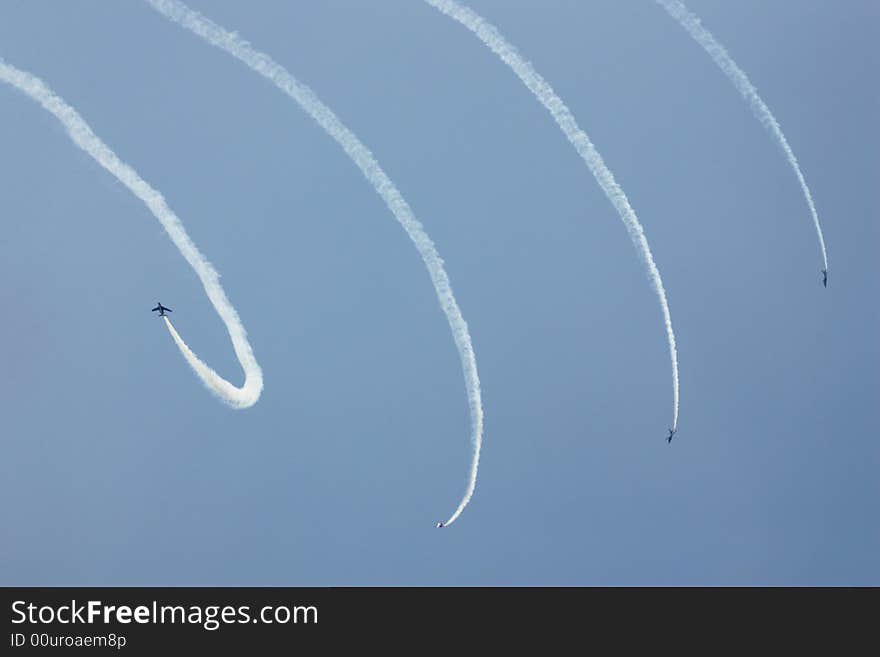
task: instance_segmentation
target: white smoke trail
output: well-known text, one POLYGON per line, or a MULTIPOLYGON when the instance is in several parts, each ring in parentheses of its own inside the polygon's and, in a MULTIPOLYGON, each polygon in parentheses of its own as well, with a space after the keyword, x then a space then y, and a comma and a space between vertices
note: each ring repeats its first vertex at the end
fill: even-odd
POLYGON ((483 426, 483 414, 479 379, 474 352, 467 325, 455 300, 449 279, 435 246, 405 200, 369 150, 309 88, 294 78, 289 72, 267 55, 252 48, 249 43, 234 33, 228 31, 177 0, 145 0, 157 11, 211 44, 225 51, 270 81, 279 89, 295 101, 341 146, 381 197, 415 245, 426 266, 442 309, 446 316, 461 360, 470 412, 473 458, 465 492, 457 508, 444 525, 450 525, 459 517, 474 493, 481 449, 483 426))
POLYGON ((195 356, 166 319, 167 326, 183 355, 207 387, 224 401, 234 408, 245 408, 253 405, 259 399, 263 385, 262 371, 254 356, 238 314, 229 301, 219 281, 219 274, 199 251, 186 232, 180 220, 167 205, 162 195, 147 183, 128 165, 121 160, 91 129, 79 114, 37 77, 16 68, 0 59, 0 79, 21 91, 52 114, 63 124, 74 143, 114 176, 145 204, 162 225, 173 242, 198 276, 212 304, 227 328, 236 355, 245 373, 245 382, 240 389, 225 380, 195 356))
POLYGON ((579 127, 569 109, 546 81, 493 26, 471 9, 453 0, 424 0, 430 5, 461 24, 473 33, 503 61, 507 64, 550 113, 562 131, 585 162, 607 197, 616 209, 647 269, 648 275, 660 302, 667 335, 672 367, 673 389, 673 429, 677 428, 679 408, 679 383, 676 344, 666 295, 660 274, 656 266, 641 224, 622 189, 585 132, 579 127))
POLYGON ((828 271, 828 261, 824 237, 813 199, 797 160, 784 135, 778 122, 745 73, 733 60, 727 51, 701 23, 700 19, 695 15, 679 0, 656 0, 692 37, 711 57, 730 80, 738 91, 748 102, 755 116, 773 136, 784 153, 799 182, 814 222, 822 255, 824 269, 828 271))
POLYGON ((234 399, 241 394, 240 390, 218 375, 195 354, 183 340, 174 327, 166 314, 163 318, 171 336, 185 358, 192 368, 210 390, 223 400, 234 399))

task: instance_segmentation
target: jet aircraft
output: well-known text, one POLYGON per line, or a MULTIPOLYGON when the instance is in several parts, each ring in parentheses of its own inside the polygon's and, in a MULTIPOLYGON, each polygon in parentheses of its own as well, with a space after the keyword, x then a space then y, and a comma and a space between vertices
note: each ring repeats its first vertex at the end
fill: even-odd
POLYGON ((166 312, 173 312, 170 308, 165 307, 159 302, 157 302, 157 306, 150 311, 154 312, 158 311, 160 317, 165 315, 166 312))

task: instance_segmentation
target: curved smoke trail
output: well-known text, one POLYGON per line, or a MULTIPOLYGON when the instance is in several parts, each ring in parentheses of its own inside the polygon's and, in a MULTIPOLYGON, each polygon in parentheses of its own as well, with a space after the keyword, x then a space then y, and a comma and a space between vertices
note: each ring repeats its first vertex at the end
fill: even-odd
POLYGON ((284 68, 267 55, 252 48, 249 43, 234 33, 228 31, 177 0, 145 0, 158 12, 213 45, 225 51, 270 81, 279 89, 294 100, 341 146, 381 197, 415 245, 426 266, 442 309, 446 316, 461 360, 470 411, 473 457, 466 490, 457 508, 444 525, 449 525, 457 519, 471 499, 475 488, 481 448, 483 427, 483 414, 479 379, 474 352, 468 328, 453 294, 448 276, 435 246, 403 197, 369 150, 309 88, 298 81, 284 68))
POLYGON ((186 360, 208 388, 233 408, 245 408, 253 405, 259 399, 263 385, 262 372, 248 341, 245 330, 236 311, 229 301, 219 281, 219 274, 199 251, 186 232, 180 220, 167 205, 162 195, 147 183, 127 164, 122 161, 91 129, 79 114, 37 77, 16 68, 0 59, 0 79, 18 89, 55 116, 63 124, 74 143, 114 176, 145 204, 162 225, 173 242, 198 276, 212 304, 227 328, 235 353, 245 373, 245 381, 241 388, 235 387, 202 362, 185 344, 166 317, 166 325, 186 360))
POLYGON ((778 122, 769 108, 760 97, 756 89, 743 70, 739 68, 726 50, 702 24, 699 18, 695 15, 679 0, 656 0, 692 37, 711 57, 749 104, 755 116, 773 136, 784 153, 799 182, 814 222, 822 255, 824 271, 828 271, 828 260, 823 233, 813 199, 797 160, 784 135, 778 122))
POLYGON ((679 405, 679 383, 676 344, 665 290, 642 227, 625 194, 586 133, 579 127, 569 109, 544 79, 499 32, 496 28, 469 8, 453 0, 424 0, 430 5, 461 24, 473 33, 503 61, 507 64, 550 113, 562 131, 585 162, 605 194, 617 211, 646 267, 649 277, 661 305, 668 341, 672 368, 673 388, 673 431, 677 428, 679 405))

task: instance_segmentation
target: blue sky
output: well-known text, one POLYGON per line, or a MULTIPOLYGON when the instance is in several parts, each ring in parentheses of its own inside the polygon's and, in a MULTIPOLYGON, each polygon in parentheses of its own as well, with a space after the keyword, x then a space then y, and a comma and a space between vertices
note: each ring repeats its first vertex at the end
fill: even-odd
POLYGON ((0 86, 0 174, 3 184, 0 302, 7 308, 0 330, 6 374, 0 383, 4 457, 0 461, 0 583, 12 585, 880 584, 878 365, 878 179, 877 4, 872 2, 688 2, 751 78, 781 123, 811 186, 824 226, 831 265, 830 286, 823 290, 815 234, 797 182, 778 149, 712 60, 650 0, 473 2, 554 86, 604 156, 643 222, 666 287, 679 344, 682 401, 679 433, 671 446, 664 439, 672 410, 668 358, 659 307, 616 212, 547 113, 503 64, 462 27, 417 1, 335 2, 190 3, 269 54, 315 91, 376 155, 439 247, 473 338, 483 387, 487 426, 476 496, 454 528, 435 530, 462 493, 470 457, 466 401, 455 347, 418 255, 386 207, 343 152, 291 101, 239 63, 137 3, 4 3, 0 10, 0 57, 47 80, 117 153, 163 194, 215 267, 244 321, 266 377, 264 397, 253 409, 232 412, 203 390, 150 310, 157 298, 174 309, 176 326, 201 357, 234 382, 242 378, 224 330, 193 274, 145 206, 71 143, 56 120, 13 89, 0 86))

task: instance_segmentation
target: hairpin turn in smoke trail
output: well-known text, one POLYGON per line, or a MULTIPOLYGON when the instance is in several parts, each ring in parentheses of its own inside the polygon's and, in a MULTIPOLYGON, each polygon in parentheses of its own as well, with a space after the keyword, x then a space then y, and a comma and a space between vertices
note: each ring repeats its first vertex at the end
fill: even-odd
POLYGON ((469 331, 453 293, 450 282, 437 249, 406 201, 370 151, 313 92, 268 55, 258 51, 235 33, 230 32, 177 0, 145 0, 157 11, 172 21, 189 30, 207 42, 225 51, 271 82, 280 90, 291 98, 335 140, 358 167, 404 229, 416 247, 426 266, 442 309, 448 321, 461 362, 466 388, 471 421, 472 460, 465 492, 458 506, 443 526, 448 526, 458 518, 473 496, 481 451, 483 427, 483 414, 480 385, 475 356, 469 331))
POLYGON ((227 329, 236 355, 245 374, 245 383, 239 388, 228 382, 198 358, 184 342, 165 316, 166 325, 182 354, 204 384, 222 400, 234 408, 246 408, 256 403, 260 396, 263 385, 262 371, 255 357, 238 314, 228 299, 219 281, 220 275, 200 252, 186 232, 180 220, 168 206, 161 194, 141 178, 134 169, 124 162, 96 135, 77 111, 58 96, 40 79, 7 63, 0 58, 0 79, 22 92, 52 114, 63 124, 74 143, 114 176, 145 204, 162 225, 173 242, 198 276, 208 297, 227 329))

